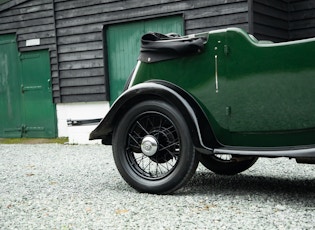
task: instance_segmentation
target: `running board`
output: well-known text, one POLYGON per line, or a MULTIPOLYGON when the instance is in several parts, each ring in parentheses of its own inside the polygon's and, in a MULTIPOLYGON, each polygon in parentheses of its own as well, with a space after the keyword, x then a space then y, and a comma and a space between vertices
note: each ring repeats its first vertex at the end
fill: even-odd
POLYGON ((309 147, 304 146, 299 148, 295 147, 290 148, 286 149, 282 148, 281 149, 273 148, 267 149, 259 148, 261 149, 255 148, 256 149, 248 148, 244 149, 228 147, 224 147, 215 149, 213 149, 213 153, 216 154, 223 154, 244 155, 248 155, 266 157, 290 157, 294 158, 301 157, 308 157, 315 158, 315 146, 309 147))
POLYGON ((296 158, 296 162, 298 163, 307 164, 315 164, 315 157, 298 157, 300 158, 296 158))

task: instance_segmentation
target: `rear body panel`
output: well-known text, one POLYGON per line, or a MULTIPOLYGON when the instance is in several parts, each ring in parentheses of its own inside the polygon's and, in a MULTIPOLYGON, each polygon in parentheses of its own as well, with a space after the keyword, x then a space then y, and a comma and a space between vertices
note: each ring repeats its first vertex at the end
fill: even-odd
POLYGON ((208 36, 203 53, 154 63, 147 63, 141 62, 131 84, 134 85, 156 79, 171 82, 188 92, 198 103, 206 115, 218 142, 223 146, 266 147, 283 147, 311 145, 315 144, 315 65, 314 61, 315 39, 311 39, 282 43, 260 43, 241 30, 234 29, 220 30, 202 34, 196 36, 208 36))

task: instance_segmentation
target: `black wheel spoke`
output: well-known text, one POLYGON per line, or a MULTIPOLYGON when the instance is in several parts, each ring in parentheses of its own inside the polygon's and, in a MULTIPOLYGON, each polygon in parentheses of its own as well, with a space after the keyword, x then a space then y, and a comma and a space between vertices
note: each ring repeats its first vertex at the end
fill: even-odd
MULTIPOLYGON (((134 138, 130 133, 129 136, 132 140, 134 143, 138 145, 138 148, 140 146, 139 141, 134 138)), ((130 145, 131 145, 131 144, 130 143, 130 145)))
POLYGON ((137 140, 141 140, 141 136, 136 132, 132 132, 134 133, 130 133, 128 134, 130 138, 132 138, 136 143, 140 142, 137 140))
POLYGON ((161 148, 160 151, 167 150, 174 146, 178 145, 178 143, 172 143, 167 146, 161 148))
POLYGON ((152 118, 148 118, 147 121, 147 126, 145 127, 154 127, 155 126, 154 121, 154 117, 152 118))
POLYGON ((147 134, 145 135, 149 135, 149 132, 143 127, 139 121, 137 121, 137 125, 147 134))
POLYGON ((162 128, 162 126, 164 122, 164 120, 160 118, 159 120, 158 131, 156 136, 154 136, 158 139, 159 139, 162 128))

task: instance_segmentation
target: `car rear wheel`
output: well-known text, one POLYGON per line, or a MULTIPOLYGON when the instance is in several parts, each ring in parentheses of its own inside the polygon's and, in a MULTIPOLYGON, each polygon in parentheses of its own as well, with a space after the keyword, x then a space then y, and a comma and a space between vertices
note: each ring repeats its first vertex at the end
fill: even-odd
POLYGON ((140 192, 163 194, 171 193, 183 186, 192 176, 197 168, 198 162, 193 146, 188 127, 181 113, 174 107, 162 101, 153 100, 141 102, 130 109, 123 117, 114 131, 112 144, 115 163, 121 175, 128 184, 140 192))
POLYGON ((200 154, 199 159, 202 164, 203 165, 208 169, 217 174, 224 175, 234 175, 238 173, 242 172, 248 169, 257 161, 258 157, 250 156, 236 156, 228 154, 222 154, 208 155, 200 154))

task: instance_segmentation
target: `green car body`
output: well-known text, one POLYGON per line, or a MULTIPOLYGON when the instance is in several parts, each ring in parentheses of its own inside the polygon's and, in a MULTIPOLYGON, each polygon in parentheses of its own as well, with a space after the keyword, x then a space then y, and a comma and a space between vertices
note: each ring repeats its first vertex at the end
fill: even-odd
POLYGON ((315 51, 315 38, 289 42, 277 43, 257 40, 252 36, 237 28, 228 28, 179 38, 187 42, 200 38, 203 42, 202 48, 187 54, 154 60, 154 51, 141 58, 127 84, 128 88, 117 100, 113 105, 109 113, 90 135, 90 139, 103 139, 103 144, 111 144, 112 133, 124 113, 134 105, 146 99, 167 101, 178 109, 186 120, 195 149, 202 154, 223 154, 272 157, 294 157, 308 163, 315 163, 315 63, 314 59, 315 51))

